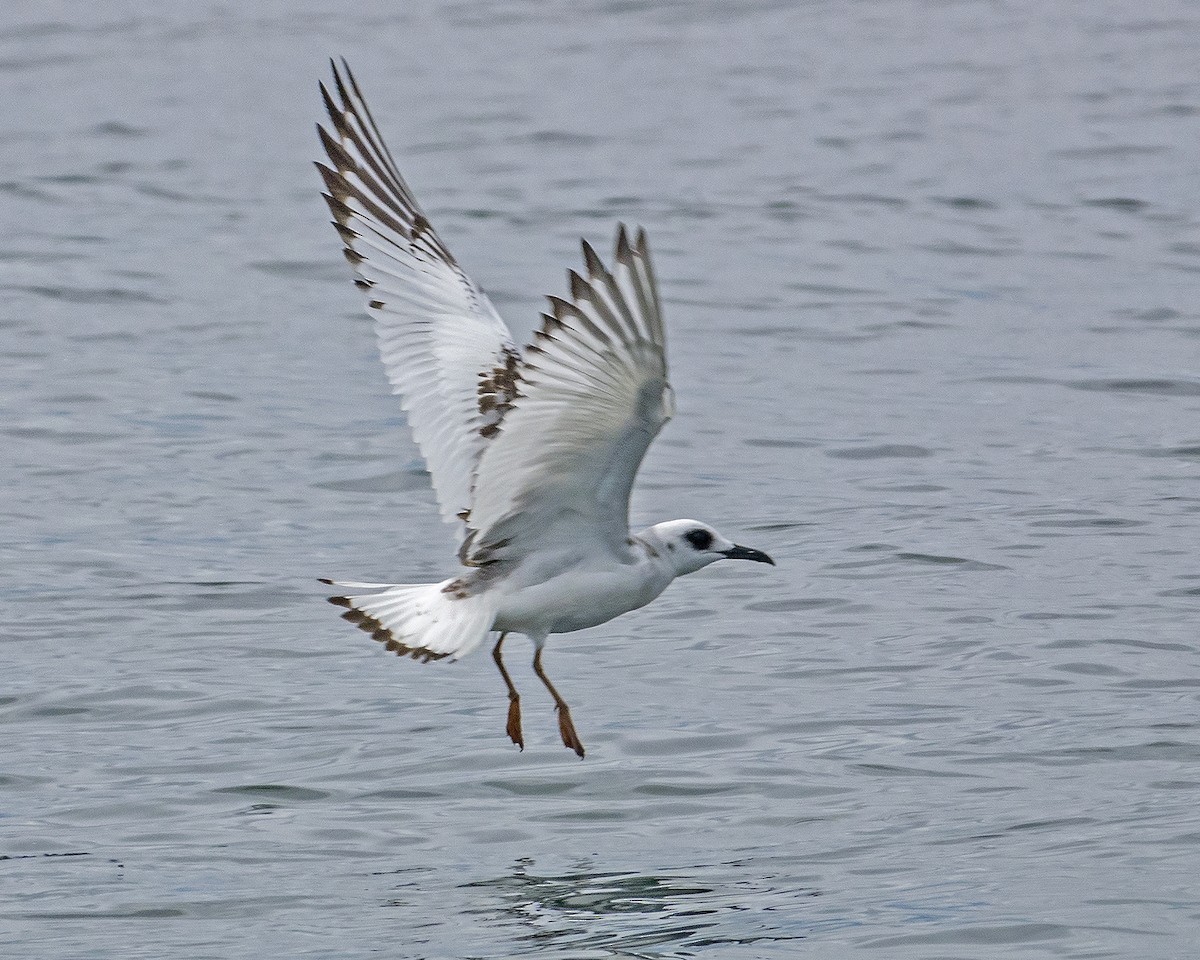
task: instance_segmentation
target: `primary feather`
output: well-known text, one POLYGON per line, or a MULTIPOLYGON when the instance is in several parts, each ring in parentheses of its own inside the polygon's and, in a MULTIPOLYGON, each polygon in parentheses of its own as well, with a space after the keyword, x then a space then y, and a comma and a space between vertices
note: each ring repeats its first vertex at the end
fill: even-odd
POLYGON ((475 534, 475 549, 491 556, 517 556, 554 539, 591 537, 616 549, 627 541, 629 493, 647 448, 674 411, 668 378, 662 324, 644 232, 632 246, 623 227, 618 229, 614 273, 606 270, 590 246, 583 244, 588 277, 570 272, 571 300, 550 297, 552 311, 521 358, 519 396, 502 421, 500 432, 481 457, 469 524, 475 534))
POLYGON ((488 298, 468 277, 430 225, 398 170, 345 63, 340 71, 334 66, 335 97, 321 85, 333 132, 317 127, 331 165, 317 163, 327 188, 325 196, 373 316, 382 357, 394 391, 400 394, 416 441, 429 468, 443 519, 465 523, 460 560, 470 567, 521 556, 540 543, 588 534, 617 550, 627 537, 630 489, 648 446, 674 411, 667 375, 664 326, 647 240, 643 230, 631 241, 623 225, 618 230, 611 271, 585 241, 583 273, 569 271, 570 298, 553 297, 533 342, 520 352, 488 298))
POLYGON ((333 130, 317 127, 331 165, 317 164, 326 186, 325 197, 355 273, 356 284, 366 294, 387 375, 408 416, 411 430, 429 469, 443 519, 456 524, 470 507, 476 467, 500 408, 511 398, 507 391, 518 353, 508 330, 484 293, 470 280, 428 222, 395 165, 347 67, 345 79, 334 66, 335 99, 322 83, 321 90, 333 130), (492 395, 480 392, 487 376, 492 395))

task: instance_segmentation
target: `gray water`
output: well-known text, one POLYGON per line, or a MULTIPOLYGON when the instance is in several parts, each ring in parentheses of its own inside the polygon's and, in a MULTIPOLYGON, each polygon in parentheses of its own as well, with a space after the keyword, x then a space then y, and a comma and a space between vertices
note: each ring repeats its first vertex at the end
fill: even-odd
POLYGON ((5 956, 50 958, 671 957, 1194 958, 1200 938, 1200 557, 1200 12, 1192 3, 636 2, 441 4, 364 0, 337 14, 329 4, 7 3, 0 15, 0 176, 2 629, 0 651, 0 942, 5 956), (349 57, 404 170, 445 239, 522 336, 578 257, 580 235, 606 246, 621 219, 649 229, 665 298, 679 414, 647 457, 634 502, 635 524, 692 515, 776 556, 778 568, 723 563, 678 583, 650 608, 550 643, 546 659, 590 751, 582 763, 558 743, 551 706, 516 638, 508 659, 525 697, 527 750, 506 742, 503 685, 486 655, 427 667, 390 656, 335 616, 316 577, 411 581, 449 574, 453 547, 383 372, 310 167, 327 56, 349 57))

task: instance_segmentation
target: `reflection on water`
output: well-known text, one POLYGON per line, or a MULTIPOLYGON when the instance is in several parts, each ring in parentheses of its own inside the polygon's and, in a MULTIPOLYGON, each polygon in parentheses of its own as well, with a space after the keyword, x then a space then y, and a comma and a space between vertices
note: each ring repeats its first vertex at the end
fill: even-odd
MULTIPOLYGON (((536 952, 571 950, 573 955, 604 957, 620 956, 655 957, 678 956, 693 950, 732 945, 776 944, 805 938, 805 934, 777 929, 769 915, 783 906, 779 894, 753 889, 752 885, 741 883, 719 890, 689 881, 685 876, 590 872, 581 867, 577 872, 551 876, 536 874, 533 860, 519 861, 509 875, 464 885, 492 901, 472 910, 503 926, 514 925, 524 931, 519 939, 536 952)), ((780 923, 796 928, 802 919, 793 908, 780 923)), ((790 898, 817 897, 816 891, 796 891, 790 898)))

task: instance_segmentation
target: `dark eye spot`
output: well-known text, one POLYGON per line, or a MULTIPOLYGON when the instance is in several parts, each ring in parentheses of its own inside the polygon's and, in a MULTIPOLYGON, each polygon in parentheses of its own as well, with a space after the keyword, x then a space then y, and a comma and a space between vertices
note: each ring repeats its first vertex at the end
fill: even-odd
POLYGON ((702 529, 696 529, 688 532, 684 538, 696 549, 701 551, 706 550, 710 547, 713 541, 713 536, 709 531, 702 529))

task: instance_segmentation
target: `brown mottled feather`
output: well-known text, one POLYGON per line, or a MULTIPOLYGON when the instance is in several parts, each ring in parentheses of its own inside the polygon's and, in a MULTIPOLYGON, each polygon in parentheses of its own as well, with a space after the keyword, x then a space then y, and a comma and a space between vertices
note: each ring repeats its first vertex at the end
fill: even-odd
MULTIPOLYGON (((413 659, 425 663, 446 658, 448 653, 435 652, 424 647, 407 645, 396 639, 392 631, 375 618, 358 608, 351 606, 351 601, 345 596, 335 596, 327 599, 333 605, 350 607, 341 617, 372 636, 373 639, 384 644, 387 650, 394 652, 401 656, 409 656, 413 659)), ((455 596, 466 596, 465 590, 460 590, 455 596)), ((322 582, 328 582, 322 577, 322 582)))

